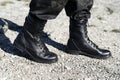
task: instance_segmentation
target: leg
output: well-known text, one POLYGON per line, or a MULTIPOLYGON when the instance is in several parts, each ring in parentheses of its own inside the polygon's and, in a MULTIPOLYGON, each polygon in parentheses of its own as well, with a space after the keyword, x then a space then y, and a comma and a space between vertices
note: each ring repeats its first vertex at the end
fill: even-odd
POLYGON ((59 4, 57 0, 32 0, 30 6, 30 10, 29 14, 26 18, 22 32, 18 35, 14 42, 14 44, 19 50, 27 52, 35 61, 45 63, 52 63, 57 61, 58 60, 57 55, 49 51, 47 47, 45 45, 42 39, 42 35, 41 34, 47 21, 47 19, 52 19, 56 17, 63 8, 64 5, 60 3, 59 4))
POLYGON ((90 18, 90 10, 93 4, 93 0, 69 0, 66 6, 66 12, 69 17, 70 17, 70 39, 68 41, 67 48, 67 52, 73 54, 80 54, 95 58, 104 59, 105 59, 111 56, 111 54, 109 50, 102 49, 98 48, 98 46, 90 40, 87 34, 87 26, 88 18, 90 18))
POLYGON ((84 17, 85 16, 89 18, 90 18, 90 11, 93 5, 93 0, 68 0, 68 2, 65 7, 66 12, 67 16, 70 16, 68 17, 73 18, 74 16, 74 18, 78 17, 82 17, 83 16, 84 17))
POLYGON ((30 14, 31 14, 41 19, 47 20, 48 19, 54 19, 60 12, 64 7, 67 2, 67 0, 32 0, 30 4, 30 14))

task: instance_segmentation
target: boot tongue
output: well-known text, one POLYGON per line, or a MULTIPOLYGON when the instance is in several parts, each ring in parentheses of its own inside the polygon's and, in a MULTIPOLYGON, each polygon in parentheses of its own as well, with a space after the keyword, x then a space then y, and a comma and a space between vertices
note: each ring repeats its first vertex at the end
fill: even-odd
POLYGON ((43 39, 42 32, 38 32, 40 33, 36 33, 34 36, 34 38, 37 42, 37 45, 42 47, 44 52, 47 52, 48 50, 48 49, 44 43, 43 39))
POLYGON ((39 43, 41 40, 41 36, 42 38, 41 33, 42 32, 39 32, 34 34, 34 39, 38 41, 39 43))

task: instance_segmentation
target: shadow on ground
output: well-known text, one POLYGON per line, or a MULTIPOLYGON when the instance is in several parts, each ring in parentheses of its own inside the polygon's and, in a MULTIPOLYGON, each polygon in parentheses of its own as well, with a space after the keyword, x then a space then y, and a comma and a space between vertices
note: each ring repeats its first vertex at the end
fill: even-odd
MULTIPOLYGON (((1 31, 0 36, 0 48, 6 52, 8 53, 22 57, 24 57, 31 60, 30 56, 29 55, 25 53, 21 53, 20 51, 15 48, 14 44, 12 44, 9 38, 5 36, 7 35, 3 34, 5 33, 4 30, 2 30, 4 26, 5 25, 9 26, 8 27, 8 29, 19 32, 23 29, 22 26, 17 25, 17 24, 12 22, 12 21, 0 18, 0 25, 2 28, 0 28, 0 33, 1 31)), ((49 38, 49 35, 47 33, 43 32, 43 35, 42 33, 44 40, 44 42, 47 43, 47 44, 52 46, 60 50, 64 51, 65 47, 66 46, 60 43, 56 42, 49 38)))

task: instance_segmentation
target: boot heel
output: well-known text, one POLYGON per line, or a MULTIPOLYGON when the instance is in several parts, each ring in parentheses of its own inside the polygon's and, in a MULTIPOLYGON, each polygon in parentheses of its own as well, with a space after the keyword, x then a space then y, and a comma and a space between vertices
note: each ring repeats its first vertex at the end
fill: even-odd
POLYGON ((26 51, 23 49, 25 48, 23 48, 19 45, 16 43, 14 43, 15 48, 22 52, 26 51))
POLYGON ((79 55, 81 53, 78 51, 71 50, 67 50, 65 51, 69 54, 75 55, 79 55))

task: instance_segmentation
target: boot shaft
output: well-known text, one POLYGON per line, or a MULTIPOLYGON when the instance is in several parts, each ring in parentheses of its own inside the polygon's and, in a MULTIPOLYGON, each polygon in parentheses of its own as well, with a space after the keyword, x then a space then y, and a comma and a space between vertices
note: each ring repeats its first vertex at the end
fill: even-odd
POLYGON ((86 10, 79 11, 74 13, 70 18, 70 24, 69 28, 70 26, 69 30, 70 34, 70 38, 74 38, 79 39, 77 38, 85 37, 87 34, 87 26, 88 20, 91 16, 90 9, 84 9, 86 10), (79 34, 80 37, 78 37, 79 34))
POLYGON ((37 33, 41 33, 42 32, 47 21, 47 20, 38 19, 38 18, 29 14, 26 18, 25 20, 24 27, 23 26, 24 30, 26 30, 32 34, 33 34, 33 35, 37 33))
POLYGON ((82 39, 86 37, 87 33, 87 25, 88 19, 86 18, 82 18, 77 20, 73 19, 70 19, 70 27, 69 25, 70 29, 69 27, 70 38, 77 39, 82 39))

